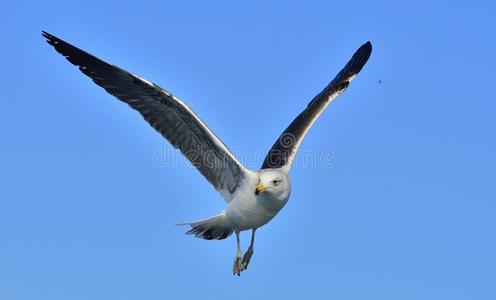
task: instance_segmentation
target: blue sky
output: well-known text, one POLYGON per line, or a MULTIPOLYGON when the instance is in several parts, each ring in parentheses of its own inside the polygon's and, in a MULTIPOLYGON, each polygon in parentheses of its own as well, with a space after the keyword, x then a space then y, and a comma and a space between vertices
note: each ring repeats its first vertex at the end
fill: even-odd
MULTIPOLYGON (((393 1, 286 2, 278 1, 127 2, 90 0, 81 2, 53 1, 4 3, 1 14, 2 102, 0 122, 0 300, 47 299, 214 299, 301 298, 357 299, 496 299, 496 263, 496 202, 495 77, 494 5, 488 1, 419 1, 404 3, 393 1), (302 144, 303 150, 333 154, 330 165, 296 166, 291 172, 293 187, 290 202, 273 221, 258 231, 253 260, 248 271, 239 278, 230 274, 236 246, 233 237, 223 241, 204 241, 184 235, 185 228, 173 224, 208 217, 223 209, 224 201, 193 167, 181 160, 174 164, 157 164, 157 154, 174 155, 167 143, 144 122, 138 114, 105 93, 49 47, 39 33, 44 29, 110 62, 160 84, 191 105, 229 147, 249 157, 267 150, 285 127, 330 80, 362 43, 370 39, 374 47, 371 59, 347 91, 321 116, 302 144)), ((249 233, 243 233, 244 248, 249 244, 249 233)), ((263 157, 250 166, 259 167, 263 157)))

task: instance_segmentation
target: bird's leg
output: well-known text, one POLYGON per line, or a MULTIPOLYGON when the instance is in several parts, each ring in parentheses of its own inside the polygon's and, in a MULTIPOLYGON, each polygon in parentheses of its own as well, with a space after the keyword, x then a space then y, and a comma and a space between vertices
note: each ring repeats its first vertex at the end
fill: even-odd
POLYGON ((245 254, 244 254, 241 265, 241 271, 246 270, 253 254, 254 253, 253 250, 255 235, 256 228, 254 229, 252 229, 252 233, 250 246, 249 247, 245 254))
POLYGON ((237 275, 240 276, 241 270, 241 262, 242 254, 240 242, 240 238, 239 236, 240 232, 239 231, 235 231, 237 243, 237 253, 234 261, 233 268, 233 275, 237 275))

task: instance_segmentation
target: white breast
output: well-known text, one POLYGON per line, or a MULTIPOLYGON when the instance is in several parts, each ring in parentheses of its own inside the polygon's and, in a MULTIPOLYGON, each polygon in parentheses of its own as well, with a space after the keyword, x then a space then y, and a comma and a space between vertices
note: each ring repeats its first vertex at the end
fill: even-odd
POLYGON ((254 180, 248 180, 236 194, 225 210, 225 213, 236 226, 238 230, 246 230, 261 227, 271 220, 287 202, 289 195, 283 199, 270 199, 270 194, 262 193, 257 196, 255 193, 256 179, 254 180))

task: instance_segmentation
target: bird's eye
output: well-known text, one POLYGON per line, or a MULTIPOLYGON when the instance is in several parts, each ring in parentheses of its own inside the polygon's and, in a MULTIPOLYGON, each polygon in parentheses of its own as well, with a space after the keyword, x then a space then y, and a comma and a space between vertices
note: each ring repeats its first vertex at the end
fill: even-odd
POLYGON ((277 185, 280 181, 276 179, 271 182, 275 185, 277 185))

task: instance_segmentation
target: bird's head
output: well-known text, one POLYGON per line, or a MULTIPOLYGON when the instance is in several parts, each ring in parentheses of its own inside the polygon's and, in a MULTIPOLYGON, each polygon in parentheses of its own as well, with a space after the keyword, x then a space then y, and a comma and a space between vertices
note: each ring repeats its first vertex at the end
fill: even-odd
POLYGON ((258 172, 259 181, 256 186, 255 193, 256 195, 263 194, 268 194, 273 197, 280 198, 288 198, 290 190, 290 186, 289 177, 287 173, 282 170, 278 169, 263 169, 258 172))

